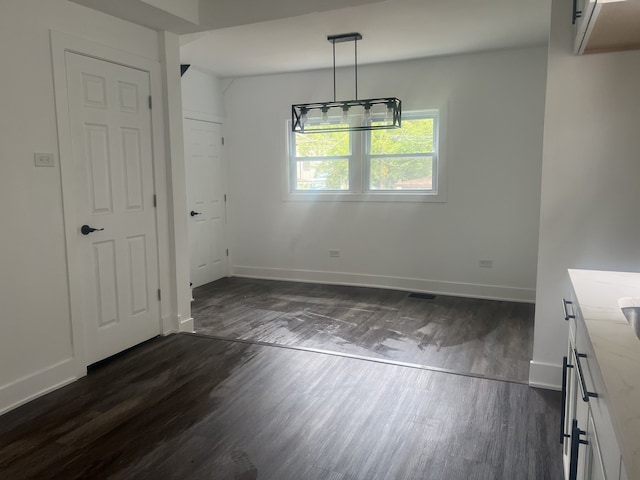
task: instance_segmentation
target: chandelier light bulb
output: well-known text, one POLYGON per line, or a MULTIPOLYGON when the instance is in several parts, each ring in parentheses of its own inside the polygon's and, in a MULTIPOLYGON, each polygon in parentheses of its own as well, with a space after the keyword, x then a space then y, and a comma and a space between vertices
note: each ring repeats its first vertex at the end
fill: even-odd
POLYGON ((349 106, 345 104, 342 108, 342 122, 344 123, 348 123, 349 118, 348 114, 349 110, 349 106))
POLYGON ((385 116, 385 120, 392 120, 393 118, 393 108, 390 106, 388 106, 386 112, 385 116))
POLYGON ((371 117, 371 105, 369 104, 365 104, 364 109, 364 117, 365 121, 369 121, 371 117))
POLYGON ((322 123, 328 123, 329 121, 328 112, 328 108, 327 106, 323 106, 321 110, 322 114, 321 115, 321 119, 322 123))

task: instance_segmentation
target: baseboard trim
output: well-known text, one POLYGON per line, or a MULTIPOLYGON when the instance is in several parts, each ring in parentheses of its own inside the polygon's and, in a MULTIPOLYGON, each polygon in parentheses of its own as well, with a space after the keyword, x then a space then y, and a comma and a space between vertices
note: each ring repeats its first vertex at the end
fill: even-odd
POLYGON ((531 359, 530 363, 529 382, 529 386, 553 390, 561 390, 562 380, 562 366, 560 365, 537 362, 531 359))
POLYGON ((195 329, 194 323, 194 319, 195 318, 191 317, 189 319, 183 320, 182 319, 180 315, 178 316, 179 332, 181 332, 194 333, 195 329))
POLYGON ((343 285, 404 290, 415 292, 467 297, 474 298, 531 303, 535 303, 535 289, 529 289, 513 287, 454 282, 387 276, 310 270, 269 268, 234 265, 231 270, 232 276, 248 278, 254 278, 343 285))
POLYGON ((28 402, 75 381, 79 378, 76 362, 73 358, 69 358, 51 366, 0 387, 0 415, 16 408, 28 402))
POLYGON ((165 335, 178 332, 179 324, 179 315, 175 317, 171 315, 166 315, 161 318, 162 334, 165 335))

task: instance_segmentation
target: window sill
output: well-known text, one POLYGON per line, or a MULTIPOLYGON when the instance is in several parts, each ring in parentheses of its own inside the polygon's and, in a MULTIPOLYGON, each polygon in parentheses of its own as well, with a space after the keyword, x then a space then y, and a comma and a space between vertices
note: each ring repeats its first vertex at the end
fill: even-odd
POLYGON ((434 203, 446 203, 446 198, 444 193, 418 193, 414 192, 400 193, 381 192, 371 193, 324 192, 320 193, 304 192, 287 192, 284 196, 283 201, 316 202, 379 202, 434 203))

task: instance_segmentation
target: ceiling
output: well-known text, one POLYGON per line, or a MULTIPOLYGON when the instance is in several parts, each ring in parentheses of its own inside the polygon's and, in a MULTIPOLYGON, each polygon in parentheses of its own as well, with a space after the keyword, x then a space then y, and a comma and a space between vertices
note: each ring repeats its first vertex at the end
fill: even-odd
MULTIPOLYGON (((223 77, 232 77, 327 68, 332 66, 332 50, 327 35, 359 31, 364 38, 358 42, 358 65, 480 51, 543 45, 547 43, 550 18, 550 0, 249 0, 182 0, 185 12, 178 11, 179 2, 167 0, 70 0, 153 28, 180 33, 181 62, 196 65, 223 77), (193 11, 186 11, 187 4, 196 5, 195 21, 193 11)), ((336 65, 352 65, 354 60, 353 43, 336 44, 336 65)))

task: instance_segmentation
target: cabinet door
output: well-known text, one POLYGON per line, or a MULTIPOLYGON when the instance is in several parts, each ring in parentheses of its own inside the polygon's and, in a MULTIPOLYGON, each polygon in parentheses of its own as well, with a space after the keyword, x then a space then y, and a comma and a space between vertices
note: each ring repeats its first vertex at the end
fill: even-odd
MULTIPOLYGON (((583 401, 579 394, 576 403, 576 420, 577 418, 579 428, 587 432, 579 437, 584 440, 588 435, 589 408, 588 403, 583 401)), ((587 444, 580 444, 578 450, 578 462, 577 479, 584 479, 586 480, 590 478, 588 474, 589 456, 589 450, 591 446, 591 443, 587 444)), ((579 388, 577 384, 575 388, 579 388)))
POLYGON ((569 446, 568 453, 568 457, 565 457, 565 478, 573 480, 581 480, 588 479, 589 463, 589 453, 588 448, 591 443, 582 443, 586 440, 588 442, 589 431, 593 432, 593 429, 589 430, 590 410, 588 401, 583 400, 579 383, 580 383, 579 371, 577 367, 577 359, 575 355, 575 351, 570 342, 570 355, 572 368, 570 376, 571 380, 570 385, 572 392, 567 414, 570 416, 572 425, 569 431, 572 437, 565 442, 569 446))
POLYGON ((600 8, 600 3, 595 0, 576 0, 574 3, 575 7, 574 18, 575 32, 574 49, 574 53, 578 54, 582 54, 584 51, 595 22, 591 21, 591 20, 596 18, 600 8))
MULTIPOLYGON (((581 368, 578 373, 582 372, 584 382, 580 392, 578 392, 578 403, 580 403, 583 394, 587 393, 590 399, 587 403, 589 412, 589 420, 597 429, 598 452, 600 456, 595 460, 602 465, 601 469, 606 473, 606 478, 610 480, 618 480, 620 476, 620 452, 606 402, 607 397, 601 372, 594 353, 590 338, 579 308, 575 308, 576 320, 576 333, 574 345, 578 352, 581 368)), ((586 431, 588 426, 593 432, 594 430, 591 426, 580 422, 580 428, 586 431)), ((574 355, 574 362, 579 361, 574 355)))
POLYGON ((585 467, 584 472, 586 480, 606 480, 601 454, 594 424, 593 418, 590 414, 587 429, 586 438, 588 442, 584 452, 585 467))
POLYGON ((629 477, 627 475, 625 470, 623 466, 621 466, 620 479, 621 480, 629 480, 629 477))
POLYGON ((562 432, 564 437, 562 442, 563 454, 563 462, 565 477, 567 480, 569 477, 569 472, 571 457, 571 439, 572 423, 575 418, 577 395, 577 380, 575 371, 572 360, 572 343, 570 338, 566 360, 563 358, 563 364, 565 381, 564 385, 565 395, 565 404, 563 428, 562 432))
POLYGON ((588 449, 590 442, 586 444, 577 443, 586 440, 590 432, 595 431, 589 426, 590 417, 589 404, 583 400, 580 390, 578 370, 576 366, 576 361, 572 343, 569 342, 569 359, 566 375, 566 394, 564 432, 568 435, 563 440, 563 459, 565 479, 571 479, 572 462, 576 462, 573 464, 575 480, 588 479, 590 456, 588 449), (578 434, 573 430, 574 424, 584 433, 578 434))

